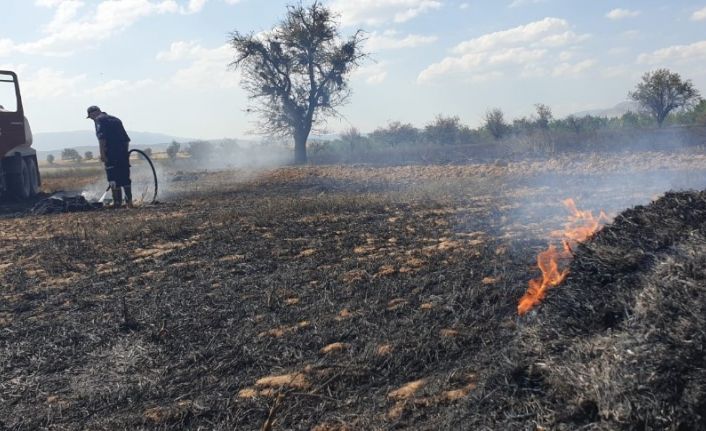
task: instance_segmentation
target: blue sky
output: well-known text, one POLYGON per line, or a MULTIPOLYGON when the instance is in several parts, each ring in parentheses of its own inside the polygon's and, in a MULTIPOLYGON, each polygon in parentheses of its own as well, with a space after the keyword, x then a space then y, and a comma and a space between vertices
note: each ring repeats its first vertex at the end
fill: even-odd
MULTIPOLYGON (((373 56, 350 78, 354 96, 341 111, 345 118, 330 120, 326 127, 333 133, 353 126, 366 133, 395 120, 422 127, 438 114, 459 116, 464 123, 477 127, 488 109, 500 107, 508 118, 530 115, 536 102, 550 105, 556 117, 590 109, 607 108, 623 101, 644 72, 665 66, 689 79, 706 95, 706 0, 695 1, 545 0, 329 0, 323 2, 338 13, 344 35, 361 28, 367 32, 367 49, 373 56)), ((227 42, 230 31, 258 32, 270 29, 282 18, 290 1, 266 0, 2 0, 0 19, 0 68, 19 72, 27 114, 35 131, 66 131, 92 128, 85 118, 85 108, 93 103, 122 118, 129 130, 157 132, 193 138, 247 137, 255 119, 244 112, 249 100, 240 87, 238 73, 226 68, 234 55, 227 42)))

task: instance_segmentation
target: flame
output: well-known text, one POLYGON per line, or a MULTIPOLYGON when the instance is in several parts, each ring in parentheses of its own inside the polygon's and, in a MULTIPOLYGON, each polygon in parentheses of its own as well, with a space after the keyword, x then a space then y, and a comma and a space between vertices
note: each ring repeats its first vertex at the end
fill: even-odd
POLYGON ((568 269, 560 269, 560 262, 572 259, 572 250, 578 242, 584 241, 597 231, 609 218, 602 210, 598 217, 594 217, 591 211, 584 211, 578 210, 573 199, 568 198, 562 202, 569 210, 571 214, 563 230, 551 232, 551 236, 561 238, 563 247, 559 250, 554 244, 550 244, 546 250, 539 253, 537 257, 537 265, 541 271, 542 276, 529 281, 529 288, 518 304, 518 314, 523 315, 541 302, 549 288, 560 284, 569 273, 568 269))

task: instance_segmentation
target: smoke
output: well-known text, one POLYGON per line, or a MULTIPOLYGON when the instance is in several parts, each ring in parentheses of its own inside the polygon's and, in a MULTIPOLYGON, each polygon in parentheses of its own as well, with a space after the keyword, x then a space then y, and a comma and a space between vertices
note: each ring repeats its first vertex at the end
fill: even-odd
POLYGON ((245 181, 254 177, 265 171, 290 163, 293 157, 293 151, 281 142, 270 140, 264 140, 260 142, 243 142, 230 139, 218 141, 196 141, 180 145, 180 152, 175 160, 163 159, 158 160, 157 167, 159 182, 159 199, 163 200, 172 198, 180 194, 204 190, 211 186, 205 182, 205 177, 210 174, 221 172, 233 172, 233 175, 228 175, 228 181, 235 183, 245 181))
MULTIPOLYGON (((292 159, 293 150, 280 142, 269 140, 258 143, 250 142, 240 143, 230 139, 220 141, 196 141, 180 145, 180 151, 175 159, 171 159, 164 153, 154 153, 151 157, 158 180, 158 201, 171 200, 181 195, 205 190, 215 187, 206 180, 209 175, 221 172, 232 172, 227 181, 234 183, 245 181, 254 177, 267 170, 288 164, 292 159)), ((131 175, 133 195, 135 203, 150 202, 154 193, 154 178, 148 163, 140 155, 133 155, 131 162, 131 175)), ((84 187, 81 194, 89 201, 98 201, 107 189, 107 180, 101 180, 84 187)))
POLYGON ((528 193, 515 197, 510 205, 512 209, 507 213, 509 229, 518 231, 520 226, 537 226, 534 233, 540 237, 559 226, 565 220, 566 212, 560 202, 566 198, 574 198, 579 209, 590 210, 595 214, 602 209, 612 217, 626 209, 638 205, 646 205, 669 191, 706 189, 706 154, 686 151, 678 152, 662 152, 646 151, 627 154, 599 154, 585 155, 577 154, 533 162, 522 162, 510 165, 529 174, 514 186, 526 189, 528 193))

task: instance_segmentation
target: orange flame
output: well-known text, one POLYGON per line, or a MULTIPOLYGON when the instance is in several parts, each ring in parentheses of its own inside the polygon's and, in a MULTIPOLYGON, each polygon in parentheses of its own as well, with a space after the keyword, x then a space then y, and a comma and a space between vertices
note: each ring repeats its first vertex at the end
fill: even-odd
POLYGON ((560 269, 559 262, 572 258, 572 250, 577 243, 585 240, 593 234, 608 220, 608 216, 602 210, 598 217, 594 217, 591 211, 582 211, 577 209, 574 200, 569 198, 562 202, 571 212, 570 220, 565 226, 564 230, 551 232, 551 236, 561 238, 563 246, 561 250, 557 250, 555 244, 550 244, 547 250, 540 252, 537 257, 537 264, 543 276, 529 281, 529 288, 518 304, 518 314, 523 315, 541 302, 549 288, 560 284, 568 274, 568 269, 560 269))

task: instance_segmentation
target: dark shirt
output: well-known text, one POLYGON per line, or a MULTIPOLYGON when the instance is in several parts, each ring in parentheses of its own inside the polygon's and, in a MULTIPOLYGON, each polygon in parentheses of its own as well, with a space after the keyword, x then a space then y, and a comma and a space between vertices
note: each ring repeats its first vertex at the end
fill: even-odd
POLYGON ((104 112, 95 119, 95 123, 96 135, 98 139, 106 141, 106 156, 109 162, 124 158, 127 154, 130 139, 123 126, 121 120, 104 112))

